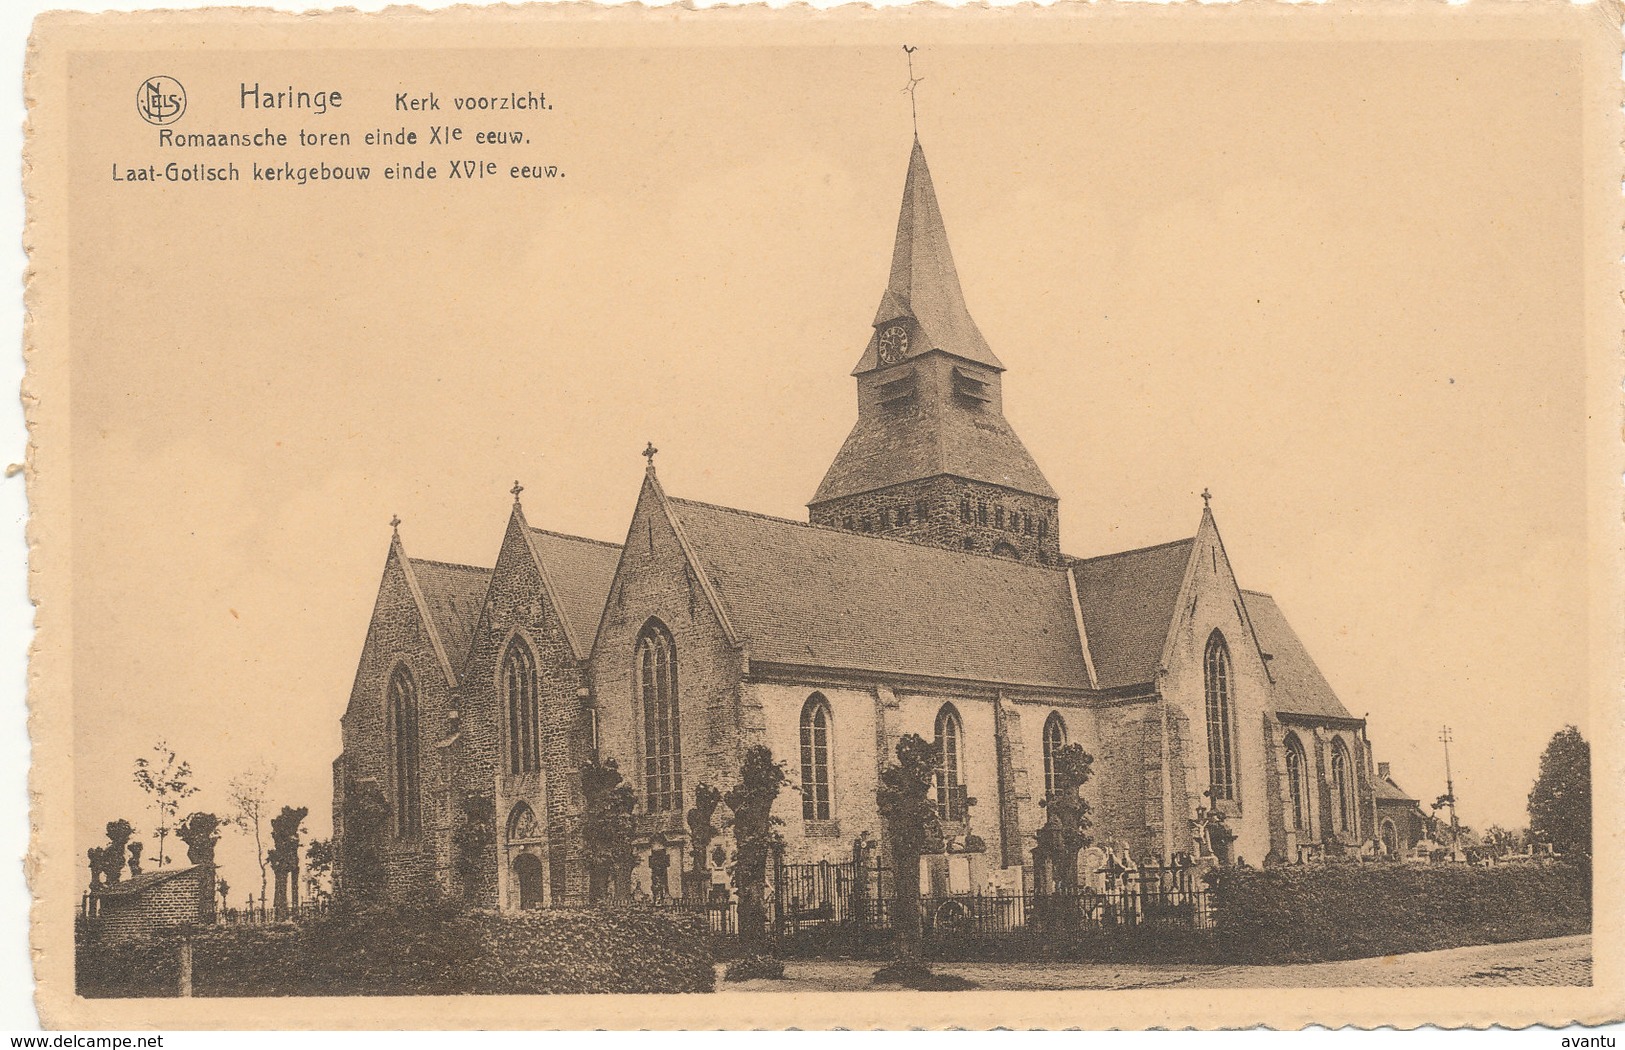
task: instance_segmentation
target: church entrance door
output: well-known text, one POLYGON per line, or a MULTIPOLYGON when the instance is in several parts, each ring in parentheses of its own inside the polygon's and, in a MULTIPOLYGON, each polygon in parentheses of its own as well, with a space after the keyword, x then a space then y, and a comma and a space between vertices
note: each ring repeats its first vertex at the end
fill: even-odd
POLYGON ((526 910, 538 908, 543 905, 543 875, 542 864, 539 858, 528 852, 516 857, 513 863, 513 870, 518 882, 519 908, 526 910))

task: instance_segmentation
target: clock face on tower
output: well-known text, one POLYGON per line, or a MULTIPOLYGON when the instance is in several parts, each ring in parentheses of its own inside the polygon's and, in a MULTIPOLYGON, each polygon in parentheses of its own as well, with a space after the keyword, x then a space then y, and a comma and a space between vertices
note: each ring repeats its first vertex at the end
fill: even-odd
POLYGON ((884 329, 879 335, 878 346, 878 353, 881 363, 889 365, 899 363, 908 351, 909 338, 906 326, 899 324, 893 324, 884 329))

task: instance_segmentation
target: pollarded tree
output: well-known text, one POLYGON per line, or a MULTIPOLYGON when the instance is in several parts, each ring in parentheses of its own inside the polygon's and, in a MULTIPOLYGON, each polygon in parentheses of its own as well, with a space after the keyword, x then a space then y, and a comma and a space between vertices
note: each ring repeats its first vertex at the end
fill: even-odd
POLYGON ((1057 890, 1064 892, 1074 891, 1078 884, 1078 853, 1090 844, 1090 805, 1080 796, 1081 789, 1091 777, 1093 758, 1077 742, 1058 748, 1053 758, 1053 777, 1055 789, 1043 802, 1048 817, 1037 835, 1048 854, 1057 890))
POLYGON ((175 834, 187 847, 189 863, 195 865, 214 863, 216 845, 220 836, 219 831, 222 822, 214 814, 205 812, 193 812, 177 825, 175 834))
POLYGON ((1592 847, 1592 814, 1589 746, 1576 727, 1570 725, 1555 733, 1541 757, 1539 775, 1528 798, 1529 834, 1534 841, 1549 844, 1558 855, 1589 860, 1592 847))
POLYGON ((739 896, 739 931, 741 942, 748 952, 760 951, 767 939, 765 896, 767 863, 778 840, 775 827, 782 822, 772 815, 772 807, 787 778, 783 763, 775 761, 771 748, 755 744, 745 750, 740 783, 731 788, 723 798, 733 815, 733 831, 736 845, 735 882, 739 896))
POLYGON ((308 814, 308 807, 293 808, 285 805, 271 823, 273 848, 267 855, 267 860, 276 875, 276 882, 274 891, 275 913, 278 918, 288 918, 290 905, 296 908, 298 904, 298 883, 300 838, 303 820, 308 814))
POLYGON ((108 844, 102 847, 93 847, 87 851, 91 872, 91 883, 93 887, 103 885, 115 885, 121 881, 126 861, 126 852, 134 830, 127 820, 119 819, 108 823, 105 827, 108 844))
POLYGON ((592 759, 581 768, 581 785, 584 802, 581 825, 589 867, 589 895, 594 901, 610 895, 628 896, 634 858, 632 838, 636 797, 631 787, 624 782, 614 758, 602 760, 592 759))
POLYGON ((710 844, 721 833, 714 823, 715 813, 722 800, 722 793, 708 784, 701 783, 695 786, 695 806, 689 809, 686 818, 690 833, 690 870, 684 879, 684 896, 692 898, 702 898, 710 881, 707 862, 710 844))
POLYGON ((936 745, 915 734, 905 734, 896 745, 897 762, 888 764, 881 773, 877 794, 878 809, 894 871, 894 925, 897 931, 900 970, 924 970, 919 900, 919 869, 922 855, 941 850, 943 836, 937 806, 931 795, 939 763, 936 745))

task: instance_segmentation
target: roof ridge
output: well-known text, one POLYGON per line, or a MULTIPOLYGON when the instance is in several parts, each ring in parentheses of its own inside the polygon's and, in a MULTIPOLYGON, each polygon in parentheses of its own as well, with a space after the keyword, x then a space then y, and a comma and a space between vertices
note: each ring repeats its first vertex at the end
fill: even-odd
POLYGON ((1093 562, 1156 550, 1188 543, 1193 543, 1197 537, 1191 536, 1142 547, 1104 554, 1086 557, 1065 555, 1075 563, 1093 562))
POLYGON ((564 533, 558 531, 532 526, 527 523, 526 526, 532 533, 546 535, 558 538, 587 543, 611 548, 617 550, 623 549, 623 545, 604 540, 564 533))
POLYGON ((988 552, 964 550, 921 543, 897 536, 852 531, 748 510, 667 495, 670 502, 695 506, 794 526, 812 531, 873 541, 894 543, 918 550, 930 551, 951 556, 974 557, 1026 568, 1043 570, 1054 573, 1066 571, 1067 565, 1037 565, 1014 560, 988 552))
POLYGON ((1239 591, 1245 595, 1252 595, 1260 597, 1274 599, 1270 593, 1248 588, 1237 587, 1239 591))
POLYGON ((420 565, 428 565, 486 573, 494 572, 494 567, 485 567, 461 563, 456 563, 416 557, 408 555, 408 560, 420 565))

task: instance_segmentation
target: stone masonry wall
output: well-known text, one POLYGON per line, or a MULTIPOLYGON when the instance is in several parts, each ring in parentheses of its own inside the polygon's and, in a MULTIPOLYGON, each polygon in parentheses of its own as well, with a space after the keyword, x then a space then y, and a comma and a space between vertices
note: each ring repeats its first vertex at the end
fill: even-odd
POLYGON ((409 590, 397 545, 390 551, 347 709, 341 721, 346 769, 353 782, 375 781, 393 809, 386 841, 386 884, 392 896, 418 900, 429 892, 443 857, 450 856, 449 792, 453 774, 449 763, 456 760, 433 745, 446 734, 449 712, 455 708, 449 684, 409 590), (386 692, 390 674, 399 663, 408 666, 418 687, 421 825, 418 834, 396 835, 393 813, 398 806, 390 773, 391 747, 385 725, 386 692))
MULTIPOLYGON (((462 791, 490 796, 496 783, 498 854, 487 859, 491 870, 482 876, 479 894, 485 906, 494 906, 497 886, 508 882, 495 870, 510 863, 505 842, 509 816, 520 802, 529 805, 545 828, 548 840, 547 891, 552 900, 585 899, 588 879, 584 846, 579 833, 580 794, 579 770, 587 755, 584 706, 580 692, 586 683, 585 671, 572 649, 560 617, 547 594, 528 541, 522 513, 511 515, 495 567, 487 602, 475 630, 463 676, 462 791), (509 776, 508 717, 499 674, 503 660, 512 645, 528 645, 537 671, 541 777, 509 776), (563 867, 564 885, 551 886, 558 865, 563 867)), ((590 648, 595 622, 580 643, 590 648)), ((506 895, 508 906, 518 900, 516 888, 506 895)))
POLYGON ((846 531, 882 534, 934 546, 990 554, 1014 549, 1016 559, 1029 563, 1060 564, 1057 500, 944 475, 841 498, 808 508, 810 523, 846 531))
POLYGON ((733 649, 687 561, 650 482, 646 482, 629 530, 629 537, 605 613, 590 671, 592 698, 598 715, 600 756, 617 760, 623 776, 639 797, 640 870, 634 874, 634 885, 649 887, 648 852, 662 840, 672 860, 667 883, 673 896, 680 892, 681 849, 687 838, 686 811, 693 803, 694 785, 705 782, 724 790, 738 779, 744 735, 759 735, 766 729, 760 705, 741 706, 740 686, 743 654, 733 649), (634 651, 639 633, 651 619, 659 621, 672 636, 676 652, 683 798, 679 809, 662 814, 644 814, 643 714, 634 690, 634 651))

